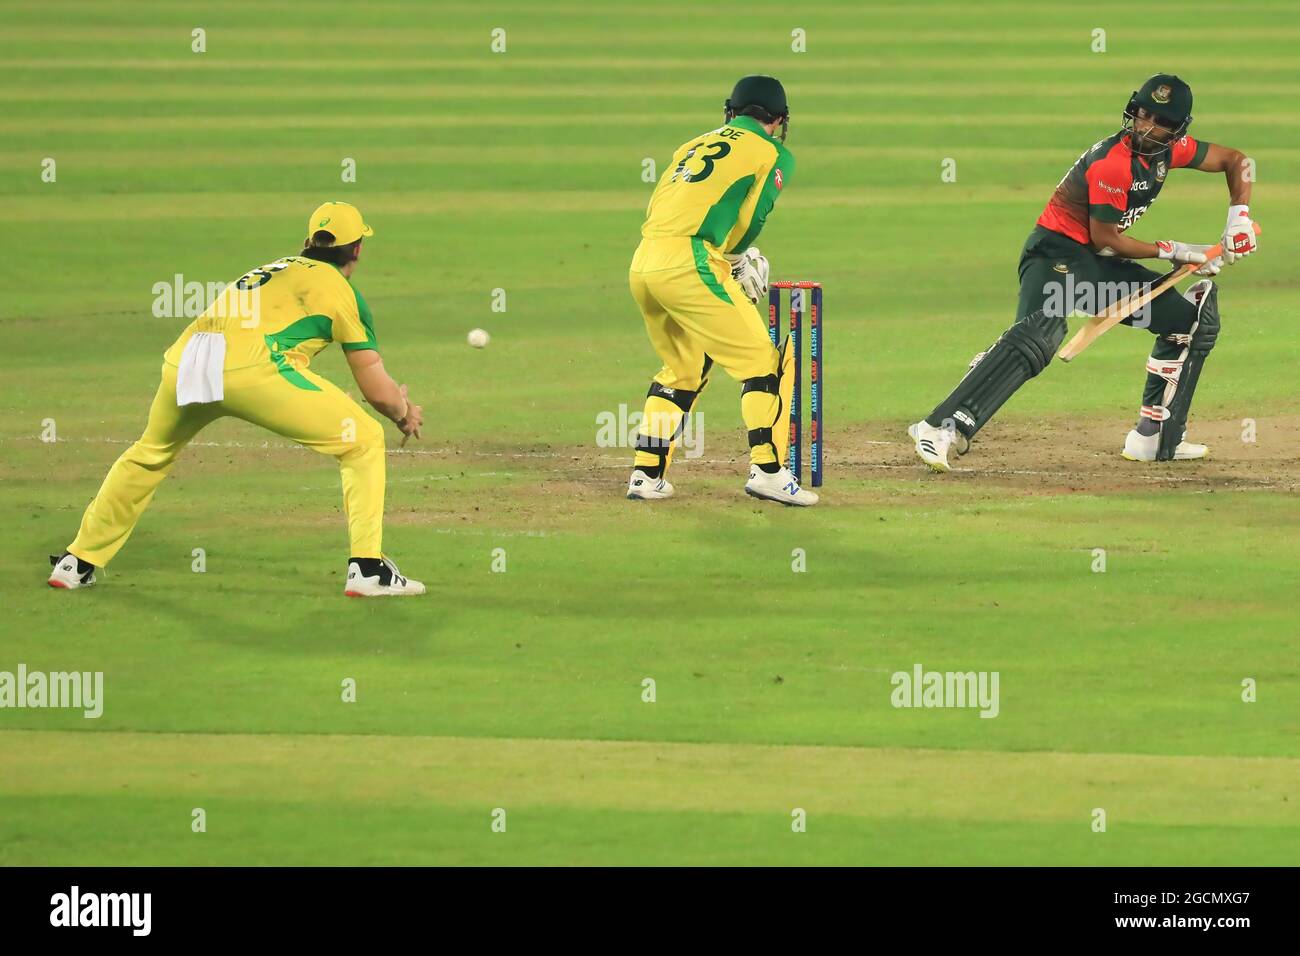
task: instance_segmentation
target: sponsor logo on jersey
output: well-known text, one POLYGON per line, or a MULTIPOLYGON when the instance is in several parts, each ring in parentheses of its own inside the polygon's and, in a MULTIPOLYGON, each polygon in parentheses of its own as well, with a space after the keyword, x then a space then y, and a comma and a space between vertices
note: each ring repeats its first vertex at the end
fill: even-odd
POLYGON ((1117 226, 1121 232, 1127 229, 1143 215, 1149 209, 1150 204, 1140 206, 1131 208, 1126 211, 1117 226))
POLYGON ((1098 180, 1098 186, 1104 190, 1118 195, 1124 195, 1125 190, 1110 185, 1101 180, 1098 180))
POLYGON ((774 174, 774 183, 777 189, 781 191, 783 184, 783 179, 781 170, 777 168, 774 174))
POLYGON ((1134 181, 1130 188, 1133 191, 1138 191, 1147 190, 1150 188, 1149 181, 1134 181))
POLYGON ((1161 84, 1152 94, 1153 101, 1160 104, 1167 104, 1171 96, 1171 87, 1166 84, 1161 84))
POLYGON ((1064 263, 1059 263, 1053 266, 1054 271, 1061 273, 1068 273, 1068 266, 1064 263))

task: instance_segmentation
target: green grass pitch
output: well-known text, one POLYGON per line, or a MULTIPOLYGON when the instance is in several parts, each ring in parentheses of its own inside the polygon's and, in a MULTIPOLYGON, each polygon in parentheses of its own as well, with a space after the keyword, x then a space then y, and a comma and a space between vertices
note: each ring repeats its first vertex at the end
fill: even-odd
MULTIPOLYGON (((95 3, 0 3, 0 198, 6 249, 0 261, 2 669, 103 671, 104 715, 95 721, 65 710, 0 709, 0 864, 1283 864, 1300 856, 1300 678, 1294 598, 1300 531, 1294 246, 1300 221, 1295 60, 1300 14, 1289 1, 1183 5, 1158 23, 1123 3, 781 3, 365 3, 95 3), (1179 72, 1197 91, 1193 135, 1242 149, 1259 164, 1253 212, 1265 229, 1259 253, 1221 276, 1224 331, 1202 379, 1192 426, 1214 456, 1202 463, 1138 467, 1116 455, 1136 410, 1149 336, 1117 328, 1069 367, 1055 364, 1012 401, 951 476, 932 476, 915 463, 904 432, 1013 318, 1018 248, 1057 180, 1084 149, 1116 128, 1129 91, 1157 69, 1179 72), (98 588, 63 594, 44 587, 45 555, 66 545, 106 469, 142 427, 163 351, 187 321, 151 315, 154 282, 223 281, 299 248, 303 217, 322 199, 355 201, 376 229, 355 280, 373 307, 386 364, 426 407, 427 437, 389 455, 387 550, 432 592, 420 601, 352 602, 340 597, 346 541, 334 463, 241 423, 221 422, 199 435, 98 588), (658 507, 624 501, 628 450, 596 447, 597 415, 640 403, 656 364, 625 282, 648 192, 641 165, 718 122, 730 84, 748 72, 776 73, 789 89, 797 169, 759 243, 777 276, 825 283, 827 476, 822 507, 798 513, 746 499, 737 387, 721 376, 703 398, 705 454, 674 466, 680 496, 658 507), (926 669, 1000 673, 1000 713, 891 707, 892 673, 926 669), (472 327, 492 332, 487 350, 466 347, 472 327)), ((1221 177, 1178 171, 1136 235, 1212 242, 1228 201, 1221 177)), ((347 366, 332 348, 312 366, 347 387, 347 366)))

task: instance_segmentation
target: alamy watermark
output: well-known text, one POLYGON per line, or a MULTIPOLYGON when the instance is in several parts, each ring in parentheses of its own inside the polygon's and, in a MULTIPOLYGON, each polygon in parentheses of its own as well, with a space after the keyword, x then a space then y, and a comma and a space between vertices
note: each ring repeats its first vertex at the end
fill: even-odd
POLYGON ((117 927, 130 928, 134 936, 148 936, 151 931, 151 912, 152 894, 147 892, 99 893, 83 892, 79 886, 73 884, 68 893, 55 893, 50 899, 51 910, 49 921, 52 927, 117 927))
POLYGON ((81 709, 86 720, 99 718, 103 712, 103 672, 58 671, 54 672, 28 671, 26 664, 19 662, 16 672, 0 671, 0 708, 60 708, 81 709))
POLYGON ((699 458, 704 453, 704 415, 700 412, 689 414, 662 412, 651 413, 647 421, 643 411, 630 411, 627 404, 623 403, 614 411, 602 411, 596 415, 595 422, 597 426, 596 445, 602 448, 635 448, 645 420, 645 433, 652 436, 665 447, 671 442, 663 436, 676 435, 684 456, 689 459, 699 458))
POLYGON ((900 708, 979 708, 981 718, 996 718, 1000 711, 999 689, 1000 672, 979 671, 955 672, 925 671, 918 662, 911 671, 899 671, 892 674, 890 682, 894 689, 890 696, 892 707, 900 708))
POLYGON ((151 291, 154 297, 151 310, 154 317, 194 319, 204 315, 218 320, 237 319, 241 328, 256 328, 260 323, 260 288, 274 273, 287 267, 287 263, 272 263, 251 272, 232 283, 206 282, 185 279, 184 274, 176 273, 170 279, 153 283, 151 291))
MULTIPOLYGON (((1064 273, 1064 279, 1047 281, 1043 286, 1044 301, 1043 312, 1049 318, 1067 318, 1074 314, 1083 314, 1091 317, 1116 308, 1127 301, 1143 294, 1151 288, 1150 282, 1076 280, 1072 273, 1066 272, 1059 265, 1056 270, 1064 273)), ((1143 328, 1150 323, 1150 299, 1129 313, 1135 324, 1143 328)))

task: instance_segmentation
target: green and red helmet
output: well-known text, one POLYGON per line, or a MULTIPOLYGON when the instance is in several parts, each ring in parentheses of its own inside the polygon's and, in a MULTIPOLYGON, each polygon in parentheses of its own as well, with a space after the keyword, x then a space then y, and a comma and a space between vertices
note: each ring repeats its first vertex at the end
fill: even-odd
POLYGON ((1175 74, 1158 73, 1147 79, 1139 89, 1133 92, 1123 114, 1122 129, 1130 133, 1131 148, 1140 155, 1149 156, 1158 153, 1171 143, 1184 136, 1192 121, 1193 96, 1190 86, 1175 74), (1151 115, 1159 127, 1169 131, 1169 137, 1162 141, 1156 138, 1136 133, 1133 126, 1140 109, 1151 115))

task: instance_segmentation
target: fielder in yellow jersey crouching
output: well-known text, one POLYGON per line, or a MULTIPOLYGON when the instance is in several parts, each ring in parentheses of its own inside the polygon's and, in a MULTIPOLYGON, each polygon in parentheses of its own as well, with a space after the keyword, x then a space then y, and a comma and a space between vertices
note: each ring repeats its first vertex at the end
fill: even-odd
POLYGON ((109 563, 125 543, 182 449, 207 425, 222 416, 242 419, 339 460, 350 541, 346 594, 350 596, 399 596, 425 593, 422 583, 405 578, 381 552, 385 483, 385 440, 382 426, 343 391, 308 368, 311 357, 334 341, 340 342, 359 387, 371 405, 394 421, 405 436, 419 437, 423 412, 384 371, 368 306, 350 284, 364 238, 373 234, 356 209, 345 203, 325 203, 311 217, 307 244, 301 255, 283 258, 244 275, 184 331, 165 355, 160 384, 143 434, 113 465, 83 517, 79 533, 63 554, 52 558, 51 587, 78 588, 95 583, 94 570, 109 563))
POLYGON ((629 275, 630 290, 642 313, 651 343, 663 362, 647 393, 627 497, 636 500, 660 500, 675 493, 666 478, 673 451, 714 364, 741 383, 741 409, 751 453, 747 494, 789 505, 813 505, 819 496, 801 488, 786 466, 793 376, 789 340, 775 349, 755 304, 768 292, 768 261, 752 246, 795 164, 783 144, 789 114, 782 85, 771 76, 742 77, 725 105, 726 124, 679 147, 653 193, 629 275))

